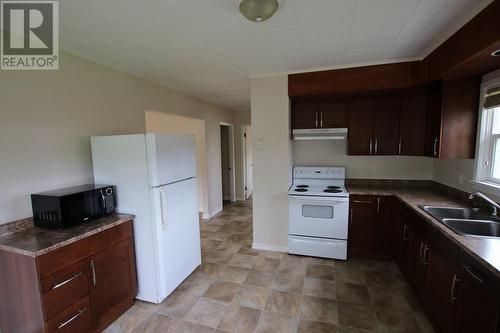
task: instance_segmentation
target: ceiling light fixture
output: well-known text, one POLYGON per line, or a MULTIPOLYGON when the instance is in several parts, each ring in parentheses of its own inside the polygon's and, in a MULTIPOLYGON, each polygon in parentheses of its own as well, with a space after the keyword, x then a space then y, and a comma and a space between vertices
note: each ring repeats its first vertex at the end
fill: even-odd
POLYGON ((500 49, 498 50, 497 50, 492 53, 491 52, 491 56, 500 56, 500 49))
POLYGON ((267 20, 272 17, 277 10, 279 6, 279 0, 241 0, 239 4, 239 9, 242 15, 249 20, 255 22, 262 22, 267 20))

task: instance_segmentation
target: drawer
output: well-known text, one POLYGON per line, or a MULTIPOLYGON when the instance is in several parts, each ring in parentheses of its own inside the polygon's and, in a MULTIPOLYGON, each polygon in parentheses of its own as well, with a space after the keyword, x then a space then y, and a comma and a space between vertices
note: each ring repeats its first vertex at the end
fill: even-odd
POLYGON ((88 296, 86 296, 60 313, 50 320, 46 322, 47 330, 48 333, 87 333, 92 331, 92 318, 91 314, 90 301, 88 296))
POLYGON ((84 261, 82 261, 65 268, 49 276, 41 281, 42 295, 44 312, 46 320, 51 318, 84 296, 88 294, 88 283, 87 272, 84 261))
POLYGON ((496 275, 485 268, 479 263, 477 259, 473 257, 464 251, 460 252, 460 269, 463 275, 466 277, 479 288, 483 290, 486 294, 490 295, 494 299, 500 299, 500 282, 496 275))
POLYGON ((37 262, 39 271, 40 278, 42 279, 56 272, 69 265, 80 261, 90 256, 111 245, 128 238, 132 237, 132 220, 124 223, 67 245, 45 254, 37 258, 37 262))

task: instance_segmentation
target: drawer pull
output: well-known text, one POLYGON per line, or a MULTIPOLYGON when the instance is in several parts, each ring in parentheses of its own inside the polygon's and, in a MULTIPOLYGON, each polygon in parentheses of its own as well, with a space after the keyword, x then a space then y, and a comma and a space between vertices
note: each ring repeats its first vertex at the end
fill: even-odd
POLYGON ((465 265, 464 267, 465 269, 469 274, 471 276, 478 282, 481 284, 484 284, 484 279, 480 277, 477 273, 475 273, 472 267, 468 265, 465 265))
POLYGON ((369 204, 373 203, 371 202, 373 201, 363 200, 353 200, 353 203, 369 204))
POLYGON ((90 265, 92 272, 92 282, 94 286, 95 286, 97 282, 96 279, 95 265, 95 261, 93 260, 90 261, 90 265))
POLYGON ((57 328, 58 329, 60 329, 66 326, 75 320, 83 314, 87 309, 88 308, 84 308, 80 310, 79 309, 78 313, 77 313, 67 320, 61 323, 57 328))
POLYGON ((64 281, 53 286, 52 289, 53 290, 57 289, 69 283, 75 279, 76 279, 81 276, 84 273, 80 272, 73 275, 73 276, 64 281))

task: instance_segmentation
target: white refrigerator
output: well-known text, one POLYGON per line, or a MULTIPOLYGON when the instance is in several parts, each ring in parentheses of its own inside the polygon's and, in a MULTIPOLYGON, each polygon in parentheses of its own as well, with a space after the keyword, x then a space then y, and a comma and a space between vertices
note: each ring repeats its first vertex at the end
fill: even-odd
POLYGON ((138 281, 138 299, 154 303, 160 303, 187 277, 201 264, 201 254, 196 176, 196 153, 194 136, 188 135, 152 134, 101 136, 91 138, 94 178, 94 182, 116 185, 117 212, 135 214, 134 229, 135 247, 138 281))

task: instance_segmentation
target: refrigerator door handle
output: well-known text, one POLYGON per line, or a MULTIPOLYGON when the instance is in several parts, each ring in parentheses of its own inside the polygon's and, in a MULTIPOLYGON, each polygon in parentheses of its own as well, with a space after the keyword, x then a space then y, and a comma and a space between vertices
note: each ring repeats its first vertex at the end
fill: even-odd
POLYGON ((163 188, 159 188, 160 200, 161 220, 163 229, 166 229, 167 225, 167 219, 166 221, 167 216, 166 211, 166 194, 163 188))

